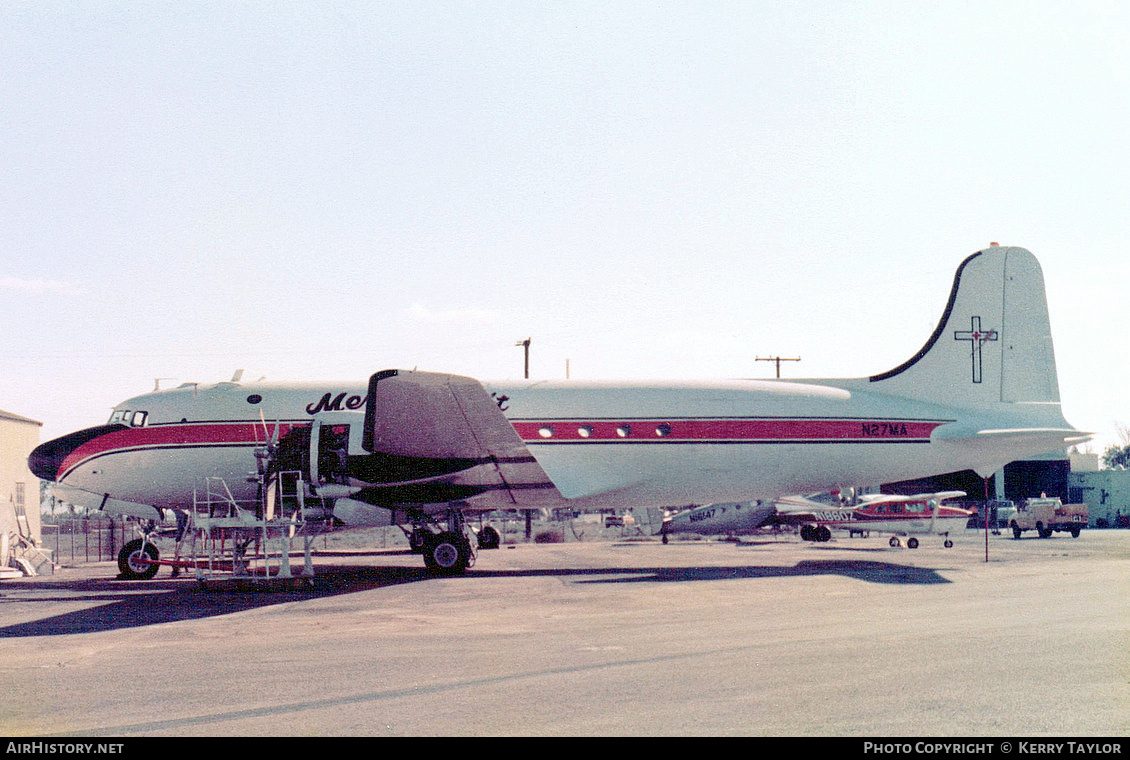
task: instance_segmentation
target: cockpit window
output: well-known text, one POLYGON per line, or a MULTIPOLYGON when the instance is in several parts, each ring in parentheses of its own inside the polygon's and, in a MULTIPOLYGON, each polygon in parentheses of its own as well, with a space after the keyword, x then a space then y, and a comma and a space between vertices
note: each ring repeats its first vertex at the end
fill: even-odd
POLYGON ((109 420, 108 424, 118 424, 127 425, 133 427, 140 427, 145 426, 147 419, 147 411, 122 410, 114 410, 109 420))

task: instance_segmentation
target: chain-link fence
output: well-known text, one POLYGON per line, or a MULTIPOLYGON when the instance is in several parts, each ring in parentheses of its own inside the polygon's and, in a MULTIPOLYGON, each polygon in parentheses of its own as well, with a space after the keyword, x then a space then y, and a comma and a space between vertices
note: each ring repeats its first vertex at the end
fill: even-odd
POLYGON ((116 559, 117 553, 123 545, 133 537, 133 530, 124 519, 114 519, 101 515, 55 518, 53 522, 46 522, 52 518, 46 516, 42 529, 42 548, 52 552, 53 561, 58 564, 72 564, 78 562, 93 562, 116 559))

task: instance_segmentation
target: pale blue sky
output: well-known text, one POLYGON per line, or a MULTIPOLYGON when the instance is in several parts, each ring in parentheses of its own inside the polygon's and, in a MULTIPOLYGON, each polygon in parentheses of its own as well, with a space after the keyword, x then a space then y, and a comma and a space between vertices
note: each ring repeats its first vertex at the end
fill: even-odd
POLYGON ((186 2, 9 2, 0 5, 0 408, 44 421, 44 439, 105 421, 112 405, 155 384, 228 379, 240 367, 248 379, 365 379, 375 370, 401 365, 498 379, 522 373, 520 339, 531 336, 533 376, 591 378, 772 376, 773 367, 755 356, 800 355, 786 376, 860 376, 892 368, 917 350, 935 327, 959 261, 993 241, 1032 249, 1045 269, 1066 416, 1075 426, 1099 432, 1098 451, 1130 420, 1126 390, 1130 220, 1130 5, 1124 3, 1018 2, 186 2))

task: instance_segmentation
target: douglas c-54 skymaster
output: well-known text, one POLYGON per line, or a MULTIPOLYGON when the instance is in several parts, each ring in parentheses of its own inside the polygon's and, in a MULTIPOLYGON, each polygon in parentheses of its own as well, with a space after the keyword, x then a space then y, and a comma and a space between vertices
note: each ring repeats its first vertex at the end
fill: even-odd
POLYGON ((117 406, 109 423, 41 444, 28 461, 36 476, 54 482, 60 498, 76 504, 151 520, 162 510, 191 510, 194 491, 205 476, 225 478, 236 498, 254 499, 256 486, 245 478, 268 437, 278 439, 278 466, 302 469, 309 490, 331 498, 334 521, 343 525, 412 524, 421 536, 426 564, 439 572, 460 573, 475 560, 475 543, 465 517, 500 509, 645 507, 759 500, 829 490, 842 484, 889 482, 969 469, 987 477, 1010 461, 1066 447, 1086 438, 1062 417, 1043 278, 1038 262, 1026 249, 993 246, 962 261, 939 325, 919 352, 892 371, 855 379, 600 383, 532 381, 493 384, 456 375, 396 370, 376 372, 365 387, 328 384, 221 383, 208 387, 191 385, 136 397, 117 406))

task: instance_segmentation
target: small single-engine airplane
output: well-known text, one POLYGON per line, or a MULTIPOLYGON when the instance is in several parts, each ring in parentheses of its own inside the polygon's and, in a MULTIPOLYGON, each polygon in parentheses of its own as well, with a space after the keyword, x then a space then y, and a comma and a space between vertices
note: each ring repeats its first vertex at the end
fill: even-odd
POLYGON ((633 514, 640 514, 636 519, 636 525, 647 533, 660 535, 663 543, 667 545, 670 535, 677 534, 718 535, 734 536, 747 535, 773 520, 777 513, 772 502, 747 501, 716 503, 682 509, 669 516, 664 516, 664 510, 653 508, 634 509, 633 514))
POLYGON ((787 498, 776 502, 777 520, 783 524, 799 525, 801 540, 821 542, 830 540, 832 528, 854 532, 872 531, 895 534, 890 538, 890 547, 901 546, 899 536, 907 536, 907 548, 916 549, 919 543, 914 534, 933 534, 943 536, 946 549, 953 546, 949 534, 963 531, 974 512, 957 506, 943 505, 944 501, 965 496, 964 491, 950 491, 931 494, 920 494, 911 496, 891 495, 862 496, 863 502, 855 506, 831 506, 803 499, 787 498))
POLYGON ((877 484, 970 469, 986 477, 1010 461, 1062 448, 1090 437, 1072 428, 1062 416, 1042 272, 1036 259, 1025 249, 993 246, 970 256, 959 265, 941 321, 920 351, 893 370, 856 379, 780 380, 742 379, 717 382, 489 382, 448 374, 395 370, 376 372, 365 385, 227 382, 206 386, 191 384, 130 399, 116 406, 108 423, 43 443, 29 457, 29 467, 41 479, 54 481, 57 496, 76 505, 152 520, 164 510, 191 511, 203 478, 222 478, 235 499, 254 499, 261 485, 249 481, 256 450, 273 443, 275 467, 302 472, 306 488, 327 500, 335 523, 351 526, 410 524, 421 537, 425 563, 437 572, 461 573, 475 561, 475 541, 468 517, 500 509, 572 508, 576 510, 765 501, 791 494, 827 491, 841 483, 877 484))

